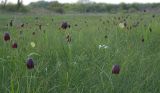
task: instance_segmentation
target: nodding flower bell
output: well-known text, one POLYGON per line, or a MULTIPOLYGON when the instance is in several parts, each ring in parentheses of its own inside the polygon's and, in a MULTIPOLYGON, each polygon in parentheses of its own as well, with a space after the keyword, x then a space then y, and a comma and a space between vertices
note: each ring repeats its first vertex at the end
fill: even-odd
POLYGON ((33 69, 34 67, 34 63, 32 58, 30 58, 28 59, 26 64, 28 69, 33 69))
POLYGON ((4 39, 5 41, 9 41, 10 40, 10 36, 8 32, 4 33, 4 39))
POLYGON ((119 74, 120 70, 120 67, 117 63, 116 65, 113 65, 112 70, 112 74, 119 74))
POLYGON ((61 25, 61 28, 64 29, 70 28, 70 26, 67 22, 63 22, 61 25))
POLYGON ((15 41, 12 45, 12 48, 17 48, 18 46, 16 42, 15 41))

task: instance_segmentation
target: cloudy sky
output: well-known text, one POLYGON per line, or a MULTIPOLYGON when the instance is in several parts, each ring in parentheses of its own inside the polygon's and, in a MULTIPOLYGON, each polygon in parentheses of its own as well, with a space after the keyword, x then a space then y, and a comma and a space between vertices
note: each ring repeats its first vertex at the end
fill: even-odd
MULTIPOLYGON (((138 3, 155 3, 160 2, 160 0, 92 0, 90 1, 99 2, 97 3, 101 2, 110 3, 117 4, 122 2, 129 3, 137 2, 138 3)), ((62 3, 74 3, 78 1, 76 0, 55 0, 58 1, 62 3)), ((41 0, 23 0, 23 1, 25 5, 30 3, 30 2, 43 1, 41 0)), ((18 1, 16 0, 8 0, 8 2, 16 3, 18 1)), ((42 0, 45 1, 56 1, 54 0, 42 0)), ((1 1, 3 0, 0 0, 1 1)))

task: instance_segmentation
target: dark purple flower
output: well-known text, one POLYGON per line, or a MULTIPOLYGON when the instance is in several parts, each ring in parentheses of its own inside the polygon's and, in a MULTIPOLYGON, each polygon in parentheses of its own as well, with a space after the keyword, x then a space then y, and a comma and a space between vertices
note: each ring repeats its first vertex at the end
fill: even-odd
POLYGON ((112 70, 112 74, 119 74, 120 70, 120 67, 117 63, 116 65, 113 65, 112 70))
POLYGON ((66 29, 71 27, 70 26, 67 22, 63 22, 61 26, 62 29, 66 29))
POLYGON ((30 58, 28 59, 26 64, 28 69, 33 69, 34 68, 34 64, 33 59, 30 58))
POLYGON ((4 39, 5 41, 9 41, 10 40, 10 36, 9 33, 5 32, 7 33, 4 33, 4 39))
POLYGON ((12 45, 12 48, 17 48, 18 47, 17 43, 14 42, 12 45))

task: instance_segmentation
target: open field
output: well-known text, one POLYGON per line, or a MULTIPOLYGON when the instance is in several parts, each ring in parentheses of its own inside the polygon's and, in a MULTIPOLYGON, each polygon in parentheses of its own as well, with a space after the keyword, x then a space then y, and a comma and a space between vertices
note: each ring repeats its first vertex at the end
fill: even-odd
POLYGON ((40 16, 18 15, 0 15, 0 86, 0 93, 160 93, 160 29, 160 15, 156 15, 144 13, 139 13, 135 14, 103 14, 95 15, 97 14, 83 15, 64 15, 40 16), (112 73, 112 66, 119 63, 120 69, 120 73, 116 75, 112 73), (27 58, 32 58, 34 63, 34 68, 30 69, 27 68, 26 64, 27 58), (61 24, 65 21, 71 26, 65 30, 61 28, 61 24), (9 33, 10 37, 10 41, 4 41, 3 37, 5 32, 9 33), (18 46, 17 48, 12 48, 12 42, 16 42, 18 46), (10 26, 10 22, 13 18, 13 26, 10 26), (105 47, 101 46, 105 45, 105 47))

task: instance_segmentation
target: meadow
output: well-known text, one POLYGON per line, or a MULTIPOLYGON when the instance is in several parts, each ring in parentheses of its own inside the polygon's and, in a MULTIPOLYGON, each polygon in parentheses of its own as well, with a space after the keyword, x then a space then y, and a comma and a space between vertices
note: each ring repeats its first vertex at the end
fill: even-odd
POLYGON ((160 93, 160 29, 160 15, 148 13, 135 13, 133 14, 82 14, 46 15, 41 15, 37 16, 29 15, 17 15, 1 14, 0 17, 0 84, 0 93, 160 93), (119 74, 112 73, 112 67, 116 64, 120 65, 120 70, 119 74), (29 58, 33 59, 34 64, 34 68, 27 68, 27 61, 29 58), (66 22, 71 26, 65 29, 61 28, 62 22, 66 22), (4 33, 8 32, 10 36, 10 40, 6 41, 4 39, 4 33), (12 47, 14 41, 17 45, 16 49, 12 47), (13 20, 13 26, 10 25, 11 20, 13 20))

